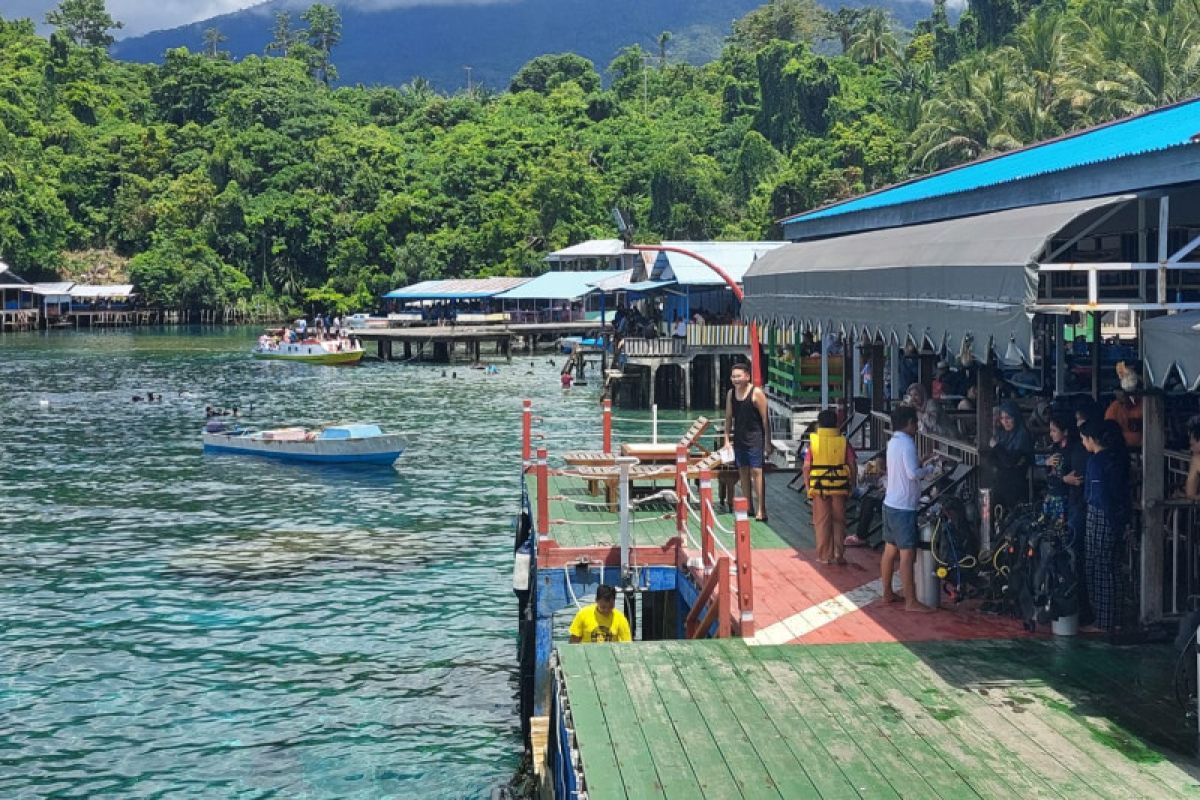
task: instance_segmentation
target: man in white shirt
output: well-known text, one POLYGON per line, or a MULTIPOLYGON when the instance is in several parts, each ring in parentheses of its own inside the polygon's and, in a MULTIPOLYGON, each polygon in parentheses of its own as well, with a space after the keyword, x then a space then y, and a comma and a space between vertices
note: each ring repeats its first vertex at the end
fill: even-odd
POLYGON ((920 499, 920 484, 922 479, 932 473, 934 467, 918 459, 915 438, 918 428, 916 410, 908 406, 900 406, 892 414, 893 433, 887 447, 887 482, 883 511, 885 549, 881 561, 881 578, 884 601, 888 603, 903 600, 907 611, 932 613, 934 609, 919 602, 916 597, 914 574, 915 550, 918 544, 917 515, 920 499), (891 587, 897 554, 899 558, 903 597, 896 596, 891 587))

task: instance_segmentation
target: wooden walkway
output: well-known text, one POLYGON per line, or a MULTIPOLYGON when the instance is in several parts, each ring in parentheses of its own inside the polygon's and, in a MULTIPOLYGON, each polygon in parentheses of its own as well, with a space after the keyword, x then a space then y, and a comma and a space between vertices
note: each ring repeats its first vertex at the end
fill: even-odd
MULTIPOLYGON (((588 798, 1006 798, 1200 798, 1200 772, 1186 756, 1196 753, 1196 733, 1176 704, 1170 681, 1176 655, 1169 645, 1126 647, 1026 633, 1015 619, 981 615, 967 604, 930 615, 912 614, 879 601, 879 552, 863 548, 847 550, 847 566, 817 564, 808 509, 801 495, 787 488, 788 474, 768 475, 769 525, 752 524, 756 636, 746 639, 558 647, 588 798)), ((549 485, 551 535, 561 547, 604 548, 618 543, 616 516, 579 478, 552 475, 549 485)), ((635 512, 635 546, 659 547, 676 535, 673 507, 656 503, 635 512)), ((536 508, 536 484, 531 474, 526 481, 536 508)), ((720 524, 732 530, 732 515, 721 514, 720 524)))
POLYGON ((1162 684, 1140 678, 1163 672, 1157 649, 1111 648, 1090 642, 1022 641, 752 647, 738 640, 561 647, 560 658, 589 798, 919 798, 1200 798, 1200 772, 1163 748, 1182 748, 1192 741, 1162 684))

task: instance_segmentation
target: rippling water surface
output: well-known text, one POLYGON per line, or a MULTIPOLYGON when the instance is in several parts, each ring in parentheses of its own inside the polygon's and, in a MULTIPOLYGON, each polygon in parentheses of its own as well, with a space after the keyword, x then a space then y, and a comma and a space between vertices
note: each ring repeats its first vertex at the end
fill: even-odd
POLYGON ((515 704, 515 605, 511 590, 511 516, 517 504, 520 397, 533 396, 554 427, 595 426, 595 394, 585 390, 564 396, 546 356, 500 365, 498 376, 458 367, 453 378, 439 367, 370 363, 343 369, 253 361, 247 354, 257 330, 182 330, 0 335, 0 797, 178 797, 479 798, 511 775, 521 752, 515 704), (368 420, 411 433, 411 446, 396 469, 295 466, 243 457, 201 455, 199 435, 205 404, 240 406, 247 421, 261 426, 368 420), (147 390, 163 393, 161 404, 131 403, 147 390))

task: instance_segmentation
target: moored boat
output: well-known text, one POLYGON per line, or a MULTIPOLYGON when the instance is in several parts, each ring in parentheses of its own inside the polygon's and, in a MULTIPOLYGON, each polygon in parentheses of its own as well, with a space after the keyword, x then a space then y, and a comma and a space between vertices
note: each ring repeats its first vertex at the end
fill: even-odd
POLYGON ((341 338, 328 340, 307 339, 297 342, 260 342, 252 351, 255 358, 262 359, 282 360, 331 365, 354 364, 362 359, 364 351, 360 344, 350 339, 341 338))
POLYGON ((407 441, 403 434, 386 434, 375 424, 353 424, 328 426, 318 431, 310 431, 302 427, 294 427, 257 431, 243 429, 219 430, 221 423, 211 424, 201 433, 205 452, 220 452, 256 455, 291 460, 338 464, 349 463, 391 464, 399 458, 407 446, 407 441))

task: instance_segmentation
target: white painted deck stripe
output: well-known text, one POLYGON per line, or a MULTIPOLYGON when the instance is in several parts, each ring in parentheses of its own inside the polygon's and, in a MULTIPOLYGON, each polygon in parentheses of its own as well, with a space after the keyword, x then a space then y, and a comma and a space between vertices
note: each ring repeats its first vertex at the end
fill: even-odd
POLYGON ((797 639, 846 615, 854 612, 882 597, 882 584, 879 578, 868 583, 813 606, 778 622, 771 624, 745 640, 750 645, 773 645, 786 643, 797 639))

